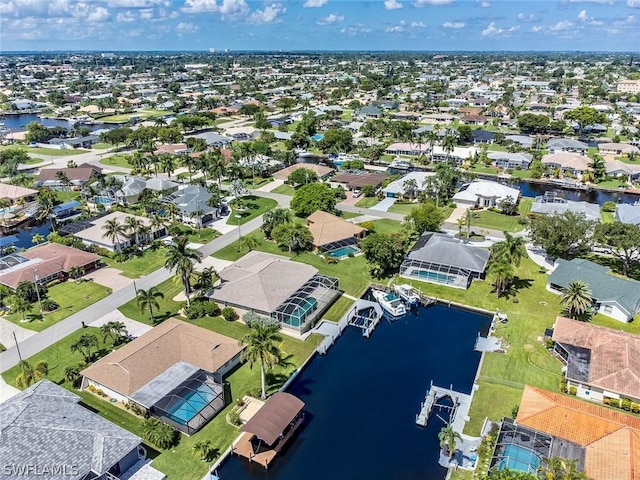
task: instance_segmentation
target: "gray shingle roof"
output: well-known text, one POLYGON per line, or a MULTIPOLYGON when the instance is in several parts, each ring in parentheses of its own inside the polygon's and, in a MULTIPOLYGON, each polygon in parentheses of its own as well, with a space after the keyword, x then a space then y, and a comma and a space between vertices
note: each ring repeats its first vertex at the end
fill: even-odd
POLYGON ((40 469, 47 467, 67 466, 67 471, 57 475, 51 473, 44 476, 35 472, 25 475, 4 477, 2 478, 39 479, 81 479, 90 472, 102 475, 141 443, 140 438, 101 417, 78 404, 80 397, 45 379, 30 387, 0 405, 0 465, 35 466, 40 469), (71 467, 77 467, 77 475, 69 475, 71 467))
POLYGON ((616 277, 609 274, 607 268, 584 259, 574 259, 570 261, 562 259, 556 259, 557 267, 548 278, 548 283, 564 288, 571 282, 577 279, 581 280, 588 284, 593 298, 599 302, 617 304, 631 316, 638 312, 640 305, 640 282, 633 280, 616 277))
POLYGON ((616 217, 620 222, 628 224, 635 224, 640 225, 640 204, 618 204, 616 207, 616 217))
MULTIPOLYGON (((485 249, 462 244, 457 240, 447 235, 438 233, 426 233, 423 238, 429 237, 423 245, 423 246, 412 251, 408 254, 408 258, 436 264, 458 267, 476 272, 483 272, 489 259, 490 252, 485 249)), ((418 245, 422 243, 420 239, 418 245)))

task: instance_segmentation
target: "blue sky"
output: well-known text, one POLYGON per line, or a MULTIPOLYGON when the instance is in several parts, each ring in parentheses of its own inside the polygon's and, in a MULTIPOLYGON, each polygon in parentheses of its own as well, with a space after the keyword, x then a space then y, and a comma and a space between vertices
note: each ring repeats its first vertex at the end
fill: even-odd
POLYGON ((541 50, 623 51, 637 50, 640 43, 640 0, 539 0, 535 1, 503 0, 275 0, 261 1, 239 0, 0 0, 0 47, 2 51, 25 50, 207 50, 211 48, 237 50, 541 50))

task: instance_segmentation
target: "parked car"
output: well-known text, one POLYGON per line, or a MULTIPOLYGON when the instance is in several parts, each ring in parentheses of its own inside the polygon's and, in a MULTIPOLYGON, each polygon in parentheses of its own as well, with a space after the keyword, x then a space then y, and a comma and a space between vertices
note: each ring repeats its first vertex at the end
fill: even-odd
POLYGON ((352 197, 355 198, 356 198, 360 196, 362 192, 361 189, 356 189, 352 191, 352 197))

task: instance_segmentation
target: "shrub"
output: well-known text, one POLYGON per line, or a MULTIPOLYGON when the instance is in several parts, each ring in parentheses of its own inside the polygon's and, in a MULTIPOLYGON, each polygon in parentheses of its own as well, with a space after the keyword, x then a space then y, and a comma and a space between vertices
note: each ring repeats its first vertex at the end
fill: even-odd
POLYGON ((50 312, 58 309, 59 305, 53 300, 49 298, 46 298, 41 301, 43 309, 50 312))
POLYGON ((375 224, 371 221, 366 221, 361 223, 360 222, 360 227, 372 232, 375 230, 375 224))
POLYGON ((620 400, 611 398, 609 399, 605 399, 604 403, 607 405, 617 408, 620 408, 620 400))
POLYGON ((190 306, 184 309, 185 316, 191 320, 202 317, 214 317, 220 314, 220 308, 215 302, 211 302, 205 299, 204 301, 193 301, 190 306))
POLYGON ((612 201, 607 201, 602 205, 601 210, 604 212, 615 212, 616 208, 616 203, 612 201))
POLYGON ((235 310, 231 307, 226 307, 222 309, 221 313, 223 318, 227 321, 232 321, 236 320, 237 316, 235 310))
POLYGON ((571 395, 575 395, 573 396, 577 395, 577 388, 572 386, 569 389, 569 394, 571 395))
POLYGON ((231 424, 235 426, 239 426, 243 424, 242 423, 238 410, 234 409, 229 412, 228 416, 228 420, 231 424))
POLYGON ((174 428, 169 425, 165 424, 156 418, 152 417, 144 421, 142 425, 142 432, 144 438, 156 446, 162 449, 168 449, 176 445, 179 440, 179 434, 174 428))
POLYGON ((631 412, 634 413, 640 413, 640 404, 634 403, 632 403, 631 406, 631 412))
POLYGON ((146 409, 140 405, 134 402, 130 401, 125 404, 125 408, 129 409, 135 414, 141 417, 147 417, 148 413, 146 409))
POLYGON ((91 392, 93 393, 97 390, 96 389, 94 385, 90 385, 86 388, 91 392))
POLYGON ((121 252, 117 252, 113 257, 114 260, 118 263, 122 263, 126 261, 128 256, 121 252))
POLYGON ((262 394, 262 391, 260 386, 256 386, 258 387, 254 387, 247 392, 247 395, 256 398, 260 398, 262 394))
POLYGON ((625 398, 621 400, 620 405, 621 408, 626 411, 631 411, 631 405, 632 403, 630 399, 626 398, 625 398))

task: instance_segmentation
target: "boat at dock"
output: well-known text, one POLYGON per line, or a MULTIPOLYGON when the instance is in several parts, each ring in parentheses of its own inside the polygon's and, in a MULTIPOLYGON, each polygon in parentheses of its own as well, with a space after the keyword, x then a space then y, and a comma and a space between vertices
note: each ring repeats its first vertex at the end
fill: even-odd
POLYGON ((393 292, 388 293, 380 290, 373 289, 372 294, 375 299, 385 311, 395 317, 399 317, 405 315, 407 312, 407 308, 399 296, 393 292))
POLYGON ((409 307, 413 307, 419 305, 421 299, 420 296, 412 286, 407 284, 395 284, 394 288, 396 292, 399 296, 409 307))

